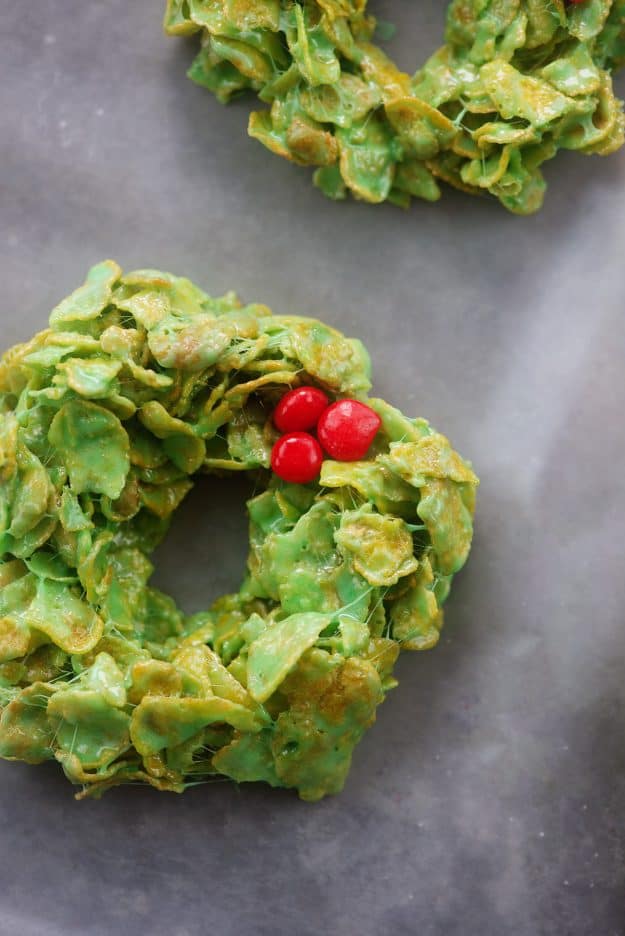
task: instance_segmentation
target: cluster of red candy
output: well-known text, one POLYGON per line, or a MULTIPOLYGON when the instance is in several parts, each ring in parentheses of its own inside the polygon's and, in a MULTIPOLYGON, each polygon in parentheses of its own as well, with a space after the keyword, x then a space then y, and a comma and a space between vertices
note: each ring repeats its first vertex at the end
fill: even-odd
POLYGON ((315 480, 319 475, 325 452, 331 458, 338 461, 354 461, 364 458, 381 424, 380 418, 371 408, 356 400, 343 398, 331 404, 323 391, 313 386, 302 386, 287 392, 276 407, 273 418, 276 428, 283 434, 272 449, 271 466, 276 475, 287 482, 304 484, 315 480))

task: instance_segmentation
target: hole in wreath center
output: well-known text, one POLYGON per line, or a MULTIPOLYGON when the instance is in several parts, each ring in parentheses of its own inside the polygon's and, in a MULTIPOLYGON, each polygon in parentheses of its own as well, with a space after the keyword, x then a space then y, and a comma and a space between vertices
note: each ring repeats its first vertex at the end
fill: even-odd
POLYGON ((208 609, 217 598, 229 593, 238 591, 245 575, 249 543, 246 503, 254 494, 253 483, 246 477, 237 475, 220 478, 212 476, 199 476, 194 486, 175 513, 168 534, 152 555, 155 571, 150 584, 171 596, 185 614, 193 614, 208 609))
POLYGON ((448 4, 439 2, 407 3, 403 0, 377 0, 368 4, 368 10, 384 25, 373 41, 389 56, 400 69, 411 75, 425 63, 436 49, 441 45, 444 32, 446 13, 448 4))

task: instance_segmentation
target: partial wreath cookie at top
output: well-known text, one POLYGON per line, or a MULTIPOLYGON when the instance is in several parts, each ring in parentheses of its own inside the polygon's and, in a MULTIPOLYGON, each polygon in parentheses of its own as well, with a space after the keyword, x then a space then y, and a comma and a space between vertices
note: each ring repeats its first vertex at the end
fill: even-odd
MULTIPOLYGON (((148 270, 126 275, 110 260, 92 268, 85 283, 52 311, 49 328, 6 353, 0 362, 0 756, 35 763, 56 758, 70 780, 95 797, 118 783, 143 782, 176 792, 216 776, 293 788, 310 801, 342 789, 354 749, 394 681, 392 671, 400 649, 424 650, 437 644, 450 583, 469 555, 477 480, 471 468, 424 419, 410 419, 382 400, 368 398, 370 362, 363 345, 318 321, 295 316, 275 316, 263 305, 241 305, 232 293, 214 300, 186 279, 148 270), (220 475, 247 472, 256 491, 248 503, 250 542, 247 571, 239 592, 222 597, 207 611, 185 617, 170 598, 150 586, 150 554, 165 535, 175 510, 202 474, 218 493, 220 475), (295 436, 327 449, 302 484, 286 481, 295 465, 282 443, 295 436)), ((206 576, 222 560, 219 529, 206 530, 206 576)))
POLYGON ((546 186, 539 167, 563 148, 604 155, 619 149, 625 137, 621 102, 614 97, 611 73, 625 59, 625 0, 453 0, 448 10, 445 43, 412 77, 400 71, 374 43, 375 19, 367 13, 367 0, 168 0, 164 29, 177 36, 201 31, 202 47, 188 75, 225 102, 241 91, 252 89, 269 108, 250 114, 249 133, 272 151, 299 164, 316 167, 314 182, 329 197, 341 200, 348 193, 371 204, 388 200, 406 207, 414 196, 435 202, 440 196, 439 180, 473 194, 490 193, 512 212, 528 214, 540 208, 546 186))

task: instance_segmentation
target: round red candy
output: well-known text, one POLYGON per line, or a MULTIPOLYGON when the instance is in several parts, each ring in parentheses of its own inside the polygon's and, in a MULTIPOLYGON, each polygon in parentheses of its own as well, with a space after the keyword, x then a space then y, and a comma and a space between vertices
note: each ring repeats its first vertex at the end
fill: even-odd
POLYGON ((276 428, 283 433, 308 430, 316 427, 320 417, 328 405, 329 401, 325 393, 314 386, 301 386, 288 391, 281 399, 275 410, 273 418, 276 428))
POLYGON ((356 400, 342 399, 329 406, 320 418, 317 429, 319 441, 329 456, 338 461, 355 461, 365 457, 381 425, 380 417, 371 408, 356 400))
POLYGON ((282 436, 275 444, 272 451, 271 466, 275 474, 286 482, 304 484, 314 481, 318 478, 321 468, 323 457, 322 449, 316 439, 310 434, 303 432, 292 432, 282 436))

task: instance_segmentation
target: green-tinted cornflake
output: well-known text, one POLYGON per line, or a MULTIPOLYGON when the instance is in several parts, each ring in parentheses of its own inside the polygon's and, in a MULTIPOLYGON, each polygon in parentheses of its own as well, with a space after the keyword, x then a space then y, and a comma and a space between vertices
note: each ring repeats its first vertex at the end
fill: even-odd
POLYGON ((65 330, 65 325, 97 319, 106 308, 112 298, 112 286, 122 273, 117 264, 112 261, 104 261, 91 269, 84 285, 75 290, 72 294, 61 302, 52 312, 50 316, 50 327, 65 330))
POLYGON ((104 693, 82 688, 61 689, 53 695, 48 704, 47 714, 51 726, 55 732, 55 742, 61 751, 67 751, 78 758, 83 768, 94 769, 107 767, 130 748, 130 716, 111 703, 104 693))
POLYGON ((448 479, 457 483, 467 483, 473 485, 477 482, 476 476, 467 463, 452 449, 448 440, 437 432, 413 442, 390 442, 390 454, 380 456, 379 461, 413 487, 423 487, 429 478, 448 479))
POLYGON ((86 672, 84 683, 88 688, 101 694, 107 704, 122 709, 126 703, 126 691, 124 674, 115 660, 111 655, 104 651, 97 654, 93 663, 86 672))
POLYGON ((417 569, 418 561, 413 554, 414 550, 410 529, 404 521, 398 518, 381 515, 373 511, 370 504, 366 504, 357 511, 347 511, 342 515, 340 527, 335 535, 335 539, 342 553, 352 559, 354 569, 364 577, 368 583, 374 586, 392 586, 417 569))
MULTIPOLYGON (((37 457, 24 447, 18 450, 16 463, 19 470, 12 486, 13 496, 9 498, 7 505, 9 509, 10 525, 7 532, 12 536, 19 539, 24 536, 38 524, 47 511, 48 504, 53 490, 48 474, 37 457)), ((10 488, 7 484, 7 494, 10 488)))
POLYGON ((470 548, 472 536, 472 510, 466 505, 462 489, 457 486, 453 486, 443 480, 431 480, 421 487, 421 499, 417 508, 418 515, 424 522, 430 536, 437 559, 437 568, 446 575, 455 573, 464 565, 470 548))
POLYGON ((237 782, 254 781, 263 781, 275 787, 283 785, 278 777, 271 745, 274 732, 270 729, 257 734, 242 734, 221 750, 213 757, 213 764, 218 772, 227 775, 237 782))
POLYGON ((80 494, 87 492, 106 495, 114 499, 120 496, 124 488, 130 465, 129 458, 129 438, 118 418, 108 410, 96 404, 81 400, 71 400, 58 411, 51 424, 48 438, 50 443, 67 468, 73 492, 80 494))
POLYGON ((273 599, 280 602, 283 609, 289 614, 307 611, 339 609, 341 602, 337 594, 336 581, 341 560, 334 548, 334 532, 338 518, 331 503, 322 499, 310 508, 291 529, 271 532, 265 537, 261 547, 254 549, 249 566, 253 576, 253 584, 259 597, 273 599))
POLYGON ((312 649, 283 685, 282 690, 289 703, 288 709, 280 714, 277 720, 272 746, 277 775, 284 785, 297 787, 303 799, 314 801, 329 793, 339 792, 342 788, 351 764, 352 751, 366 729, 374 722, 376 709, 384 695, 379 674, 370 661, 356 656, 347 659, 312 649))
MULTIPOLYGON (((367 351, 358 339, 347 339, 336 330, 319 322, 301 319, 289 323, 282 337, 281 346, 285 355, 299 360, 306 371, 310 374, 314 374, 319 381, 335 392, 352 393, 366 392, 370 387, 370 360, 367 351)), ((282 324, 284 319, 276 319, 282 324)))
POLYGON ((321 485, 328 488, 348 490, 348 496, 362 499, 373 504, 380 513, 398 514, 403 517, 414 517, 414 491, 392 471, 385 467, 379 458, 372 461, 346 462, 324 461, 321 472, 321 485))
POLYGON ((0 716, 0 757, 24 761, 33 764, 40 763, 54 757, 54 732, 48 715, 47 708, 54 691, 53 686, 35 680, 32 684, 20 690, 12 701, 5 705, 0 716))
POLYGON ((57 646, 69 653, 83 653, 93 649, 103 635, 104 623, 96 612, 64 583, 46 579, 40 579, 37 584, 37 590, 34 599, 25 612, 25 621, 29 627, 44 634, 57 646))
POLYGON ((91 359, 83 360, 76 358, 57 365, 57 370, 65 379, 69 388, 82 397, 94 399, 109 397, 115 388, 115 381, 122 367, 122 362, 114 360, 104 362, 91 359))
POLYGON ((270 625, 249 647, 247 669, 247 685, 252 696, 259 702, 264 702, 274 693, 297 662, 301 655, 315 643, 321 633, 331 622, 331 615, 309 612, 294 615, 270 625))
MULTIPOLYGON (((56 308, 50 328, 0 359, 0 756, 28 761, 57 760, 70 781, 95 797, 119 783, 142 782, 176 792, 215 775, 291 788, 310 801, 342 789, 355 747, 387 693, 397 685, 392 671, 400 649, 423 650, 436 644, 452 576, 467 559, 477 480, 472 470, 423 419, 410 419, 382 400, 368 398, 371 362, 363 345, 320 322, 296 316, 275 316, 263 305, 242 306, 233 293, 214 300, 185 279, 150 269, 126 274, 110 261, 93 268, 84 285, 56 308), (221 597, 208 609, 186 618, 172 598, 150 587, 152 552, 165 536, 172 515, 199 477, 248 472, 256 493, 247 504, 250 523, 247 569, 239 592, 221 597), (383 421, 367 459, 350 463, 325 460, 318 482, 303 486, 281 482, 268 469, 277 432, 270 417, 284 390, 305 383, 322 387, 332 400, 351 395, 366 400, 383 421)), ((281 6, 274 0, 260 8, 244 0, 192 1, 170 7, 170 25, 183 34, 187 9, 213 24, 237 19, 227 38, 267 56, 265 30, 276 25, 281 6)), ((356 140, 366 108, 388 94, 353 75, 340 83, 342 96, 352 96, 349 119, 341 128, 356 140)), ((297 30, 305 10, 287 23, 298 56, 319 76, 334 67, 327 42, 297 30)), ((319 85, 306 96, 310 126, 337 105, 329 86, 319 85)), ((336 13, 331 35, 357 58, 343 15, 348 0, 323 0, 328 14, 336 13)), ((354 162, 362 184, 386 185, 384 171, 377 181, 366 154, 354 162)), ((565 85, 570 77, 567 54, 558 61, 558 80, 565 85)), ((216 544, 210 561, 220 562, 218 531, 209 531, 216 544)), ((424 110, 429 130, 444 130, 424 110)), ((367 69, 381 61, 368 52, 367 69)))
POLYGON ((442 615, 434 588, 434 577, 429 560, 425 558, 422 562, 413 584, 407 592, 393 603, 391 611, 392 631, 394 639, 400 641, 405 649, 429 649, 437 643, 442 622, 442 615))
POLYGON ((314 167, 314 183, 332 200, 344 199, 347 194, 374 204, 387 200, 406 208, 413 197, 435 202, 440 196, 439 180, 472 194, 490 193, 511 211, 526 215, 540 208, 546 187, 539 167, 562 147, 605 156, 623 145, 625 127, 621 102, 614 96, 611 72, 625 60, 625 3, 621 0, 588 0, 574 4, 561 0, 452 0, 448 8, 445 44, 412 76, 401 72, 371 40, 376 25, 363 0, 215 0, 168 0, 164 28, 171 35, 201 34, 201 48, 188 75, 225 102, 244 90, 254 90, 269 109, 252 112, 247 132, 273 152, 300 165, 314 167))
POLYGON ((243 731, 252 732, 259 731, 262 725, 258 718, 246 707, 215 696, 204 699, 190 697, 186 698, 177 698, 153 696, 147 695, 133 712, 131 727, 132 740, 137 752, 143 756, 149 756, 170 747, 174 747, 182 743, 209 725, 226 723, 243 731))

